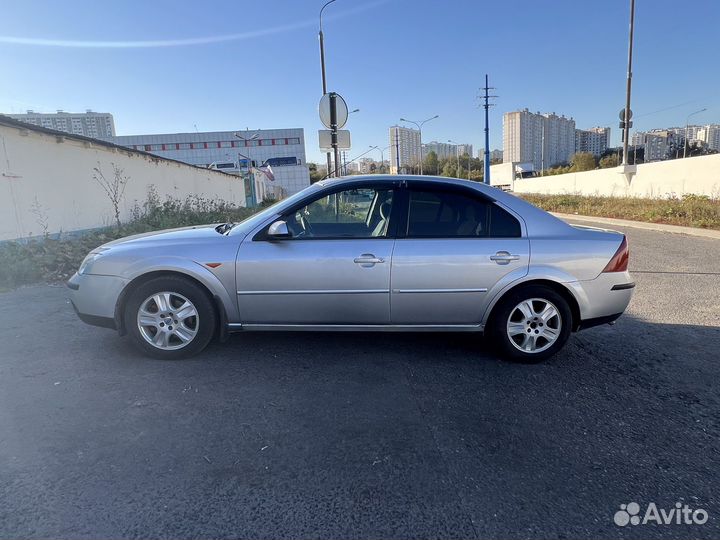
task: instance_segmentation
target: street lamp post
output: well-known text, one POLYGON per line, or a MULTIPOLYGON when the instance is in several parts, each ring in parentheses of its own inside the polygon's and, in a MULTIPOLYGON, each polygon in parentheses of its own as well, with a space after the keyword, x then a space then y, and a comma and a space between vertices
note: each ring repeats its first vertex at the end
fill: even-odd
MULTIPOLYGON (((337 0, 328 0, 322 7, 319 13, 319 35, 320 57, 321 65, 322 87, 323 95, 327 94, 327 88, 325 64, 324 40, 324 36, 322 28, 322 15, 325 8, 330 4, 337 0)), ((330 174, 332 169, 331 158, 331 152, 326 152, 327 173, 330 174)))
POLYGON ((380 172, 382 175, 384 164, 384 151, 390 148, 392 146, 390 145, 389 145, 384 148, 380 148, 379 146, 375 145, 371 145, 370 148, 376 150, 377 150, 381 153, 380 172))
POLYGON ((707 110, 707 108, 703 108, 688 115, 686 119, 684 146, 683 159, 687 156, 688 141, 689 121, 690 117, 705 111, 707 110))
POLYGON ((630 110, 631 100, 632 70, 633 38, 634 26, 635 0, 630 0, 629 40, 628 51, 627 77, 626 82, 626 103, 624 111, 623 130, 623 153, 622 166, 628 165, 628 155, 629 135, 631 108, 630 110))
POLYGON ((457 166, 456 169, 458 176, 460 172, 459 147, 459 144, 452 140, 448 140, 447 142, 455 145, 456 147, 457 166))
MULTIPOLYGON (((254 207, 257 204, 254 177, 252 173, 252 159, 238 152, 238 155, 245 157, 248 161, 248 166, 250 185, 250 190, 251 202, 254 207)), ((249 130, 246 130, 246 136, 242 136, 237 132, 234 133, 235 137, 239 138, 245 142, 250 141, 257 140, 259 136, 258 133, 254 133, 252 136, 248 137, 247 136, 249 130)))
POLYGON ((403 118, 399 119, 403 122, 410 123, 416 125, 418 128, 420 140, 420 175, 423 175, 423 163, 422 140, 422 127, 425 123, 430 121, 439 117, 439 114, 432 117, 419 122, 411 121, 403 118))

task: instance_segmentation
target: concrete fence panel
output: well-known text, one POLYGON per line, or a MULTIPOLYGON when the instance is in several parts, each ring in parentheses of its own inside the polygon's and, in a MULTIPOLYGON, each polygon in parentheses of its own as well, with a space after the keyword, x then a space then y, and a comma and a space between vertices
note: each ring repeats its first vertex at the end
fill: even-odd
POLYGON ((658 197, 681 196, 687 194, 707 195, 711 197, 720 198, 720 154, 642 164, 638 165, 629 182, 621 167, 558 175, 514 180, 513 190, 519 193, 570 194, 614 196, 658 197))
POLYGON ((46 223, 49 233, 80 231, 112 224, 114 220, 113 204, 101 186, 93 177, 96 168, 102 172, 106 179, 112 181, 115 168, 128 180, 120 206, 121 220, 125 221, 130 218, 133 206, 146 200, 149 188, 153 186, 162 201, 168 196, 182 200, 191 195, 212 199, 216 198, 238 206, 245 206, 245 193, 243 181, 236 176, 184 164, 82 138, 55 135, 50 132, 0 124, 0 240, 4 240, 36 236, 43 233, 42 221, 46 223))

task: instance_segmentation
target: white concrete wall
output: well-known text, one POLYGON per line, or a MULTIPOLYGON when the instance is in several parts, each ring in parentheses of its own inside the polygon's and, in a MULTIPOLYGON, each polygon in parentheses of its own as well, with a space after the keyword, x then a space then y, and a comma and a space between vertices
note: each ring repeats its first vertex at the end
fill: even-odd
POLYGON ((626 177, 622 172, 622 167, 524 179, 514 181, 513 190, 519 193, 567 194, 650 197, 657 197, 681 196, 685 194, 700 194, 720 198, 720 154, 642 164, 636 167, 636 173, 628 184, 626 177))
POLYGON ((167 195, 181 200, 190 195, 221 199, 237 206, 245 206, 245 193, 242 180, 237 177, 124 150, 111 148, 76 139, 64 138, 12 126, 0 125, 0 241, 39 235, 43 232, 32 206, 38 205, 49 226, 49 234, 89 229, 113 223, 113 206, 101 187, 93 178, 93 168, 100 167, 106 178, 113 178, 113 163, 124 170, 124 175, 129 177, 121 207, 123 221, 128 219, 135 201, 142 203, 146 198, 149 186, 153 185, 163 201, 167 195))

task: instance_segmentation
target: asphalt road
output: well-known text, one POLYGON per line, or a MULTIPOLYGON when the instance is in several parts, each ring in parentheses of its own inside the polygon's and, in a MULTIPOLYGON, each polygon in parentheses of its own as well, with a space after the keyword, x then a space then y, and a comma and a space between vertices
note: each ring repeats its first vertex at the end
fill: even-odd
POLYGON ((628 229, 637 291, 629 312, 613 327, 603 326, 574 335, 563 352, 542 365, 517 365, 495 359, 479 339, 470 335, 424 334, 250 334, 234 336, 228 344, 213 346, 197 359, 172 363, 141 358, 127 341, 106 330, 85 326, 74 315, 60 286, 36 286, 0 295, 0 538, 14 538, 691 538, 720 538, 720 241, 628 229), (677 501, 708 512, 705 525, 614 525, 613 514, 630 501, 670 510, 677 501))

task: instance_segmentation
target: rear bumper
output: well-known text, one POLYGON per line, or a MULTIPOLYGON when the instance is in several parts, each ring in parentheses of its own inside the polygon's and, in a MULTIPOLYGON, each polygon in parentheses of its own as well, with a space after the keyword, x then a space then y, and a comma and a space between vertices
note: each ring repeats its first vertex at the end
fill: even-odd
POLYGON ((580 311, 580 327, 584 328, 597 325, 588 321, 600 320, 600 324, 617 319, 627 308, 634 292, 635 283, 628 271, 622 272, 603 273, 594 279, 578 281, 566 284, 572 289, 580 311))
POLYGON ((581 321, 577 328, 578 331, 605 324, 609 324, 612 323, 620 317, 623 313, 622 312, 611 315, 584 320, 581 321))
POLYGON ((101 327, 117 329, 115 318, 115 309, 119 295, 129 281, 115 276, 89 275, 82 275, 75 273, 66 284, 69 289, 69 299, 79 318, 85 323, 101 327))

